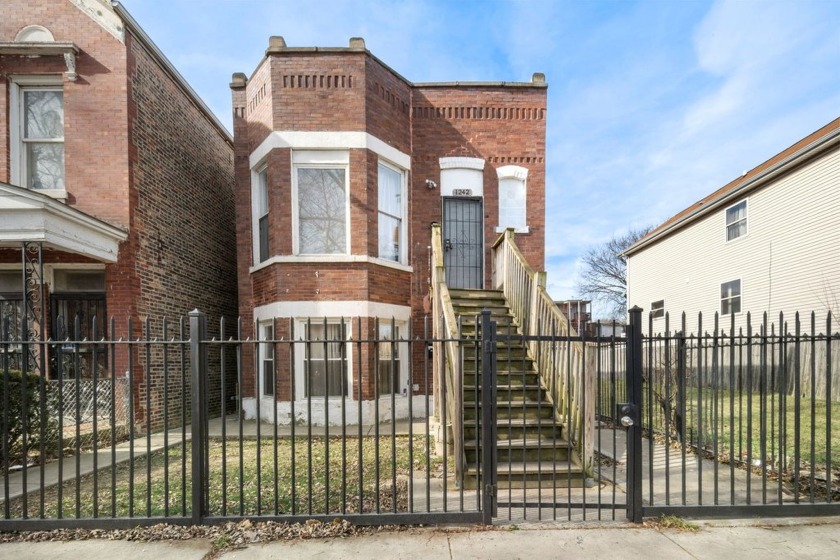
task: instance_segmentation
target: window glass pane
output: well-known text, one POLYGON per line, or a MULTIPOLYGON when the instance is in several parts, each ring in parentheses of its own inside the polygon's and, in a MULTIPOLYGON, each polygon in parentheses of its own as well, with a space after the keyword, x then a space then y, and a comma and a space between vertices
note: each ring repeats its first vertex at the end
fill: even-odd
POLYGON ((516 179, 502 179, 499 184, 499 225, 506 228, 510 227, 522 229, 526 227, 525 208, 525 184, 522 180, 516 179))
POLYGON ((721 284, 721 298, 728 298, 740 295, 740 280, 735 280, 721 284))
POLYGON ((54 291, 59 292, 105 292, 105 273, 102 271, 85 271, 63 270, 55 270, 54 275, 54 291))
POLYGON ((258 185, 257 192, 257 216, 260 217, 265 215, 269 212, 268 199, 267 170, 264 169, 258 173, 257 178, 258 185))
POLYGON ((742 201, 742 202, 726 210, 727 237, 727 241, 736 239, 746 234, 747 223, 746 208, 747 201, 742 201))
POLYGON ((0 271, 0 293, 8 292, 15 293, 20 293, 22 290, 23 277, 22 276, 22 271, 0 271))
POLYGON ((378 232, 378 257, 399 262, 400 258, 400 246, 402 215, 402 205, 401 201, 402 187, 402 174, 381 163, 378 168, 378 199, 379 209, 378 232))
POLYGON ((731 224, 746 217, 746 201, 744 201, 728 209, 727 210, 727 224, 731 224))
POLYGON ((26 146, 26 153, 28 180, 28 187, 35 189, 65 189, 64 170, 64 145, 60 143, 50 143, 28 142, 26 146))
POLYGON ((651 303, 651 311, 653 318, 664 317, 664 300, 659 300, 651 303))
POLYGON ((380 164, 378 168, 379 177, 378 184, 379 211, 384 212, 396 217, 401 217, 401 189, 402 177, 400 173, 384 165, 380 164))
POLYGON ((26 90, 24 94, 24 133, 26 139, 63 139, 63 95, 62 91, 26 90))
MULTIPOLYGON (((274 395, 274 346, 273 342, 265 342, 260 345, 260 356, 262 363, 262 374, 263 372, 262 389, 264 395, 274 395)), ((265 325, 263 328, 263 340, 270 341, 274 339, 274 330, 273 325, 265 325)))
POLYGON ((380 258, 396 261, 400 261, 400 231, 401 221, 385 214, 379 214, 378 231, 378 254, 380 258))
POLYGON ((741 289, 740 280, 735 280, 721 284, 721 315, 728 315, 734 313, 739 313, 741 309, 741 289))
POLYGON ((379 328, 379 342, 378 385, 379 395, 391 394, 400 391, 399 382, 400 363, 399 358, 399 344, 391 342, 399 339, 399 327, 395 325, 393 329, 391 323, 380 323, 379 328))
POLYGON ((325 324, 310 324, 307 334, 307 339, 311 341, 306 348, 304 363, 304 388, 306 396, 340 396, 346 394, 346 384, 343 380, 342 374, 344 362, 346 358, 342 359, 342 342, 323 342, 327 341, 342 341, 341 324, 325 324))
POLYGON ((346 218, 345 173, 344 169, 318 169, 300 168, 298 172, 298 190, 299 252, 303 254, 333 254, 346 252, 346 218))

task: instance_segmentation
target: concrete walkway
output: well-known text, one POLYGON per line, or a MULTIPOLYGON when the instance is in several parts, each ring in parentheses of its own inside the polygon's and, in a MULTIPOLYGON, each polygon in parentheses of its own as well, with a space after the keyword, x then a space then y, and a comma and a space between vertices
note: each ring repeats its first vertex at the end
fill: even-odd
MULTIPOLYGON (((630 558, 663 559, 716 559, 737 557, 741 560, 757 560, 794 558, 823 560, 835 557, 840 549, 840 519, 818 519, 776 520, 772 523, 705 523, 695 532, 611 524, 562 527, 551 525, 508 526, 491 530, 469 530, 427 528, 342 538, 306 539, 250 545, 246 548, 224 552, 217 558, 242 560, 297 559, 365 559, 381 557, 400 559, 529 559, 630 558)), ((0 557, 27 560, 62 558, 110 559, 116 557, 199 560, 211 553, 212 544, 206 540, 146 543, 103 540, 64 542, 27 542, 0 544, 0 557)))
MULTIPOLYGON (((108 469, 114 464, 118 465, 127 461, 132 457, 138 458, 146 456, 150 449, 152 453, 163 449, 165 445, 173 446, 182 443, 182 430, 178 428, 169 431, 168 435, 162 432, 134 438, 133 455, 131 442, 127 441, 116 445, 112 454, 112 447, 100 448, 97 453, 88 451, 78 454, 78 467, 76 453, 62 458, 61 465, 57 459, 44 465, 31 466, 25 469, 26 485, 27 493, 36 492, 41 488, 42 470, 44 490, 57 485, 60 479, 65 482, 93 473, 95 468, 99 470, 108 469)), ((8 499, 12 500, 21 496, 24 489, 24 469, 16 469, 8 475, 8 499)), ((4 480, 0 489, 0 503, 4 502, 6 497, 4 480)), ((187 430, 187 439, 189 439, 189 430, 187 430)))

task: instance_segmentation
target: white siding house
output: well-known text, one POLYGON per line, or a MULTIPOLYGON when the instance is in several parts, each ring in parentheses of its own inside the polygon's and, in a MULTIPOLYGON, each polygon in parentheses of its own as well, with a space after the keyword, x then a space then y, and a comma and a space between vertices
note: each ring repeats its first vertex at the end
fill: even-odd
POLYGON ((729 332, 733 316, 736 329, 746 328, 746 315, 750 312, 753 332, 757 331, 764 312, 778 326, 780 312, 792 331, 795 312, 800 311, 804 332, 810 332, 811 311, 816 312, 817 332, 825 332, 827 312, 832 308, 836 317, 840 312, 836 305, 840 300, 840 119, 837 119, 664 223, 628 249, 628 304, 643 308, 647 332, 649 312, 654 311, 653 332, 665 330, 665 313, 670 315, 670 330, 681 330, 681 313, 686 312, 686 329, 688 333, 698 332, 698 313, 702 313, 702 331, 713 331, 715 314, 719 313, 720 327, 729 332))

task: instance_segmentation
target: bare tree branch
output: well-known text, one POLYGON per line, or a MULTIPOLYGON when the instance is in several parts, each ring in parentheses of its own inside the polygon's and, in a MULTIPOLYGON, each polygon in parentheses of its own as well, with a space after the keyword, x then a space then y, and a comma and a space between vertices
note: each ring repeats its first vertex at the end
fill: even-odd
POLYGON ((626 274, 626 259, 621 255, 625 250, 652 230, 652 225, 639 229, 634 229, 621 236, 614 237, 603 244, 590 248, 583 258, 583 268, 577 281, 577 292, 583 296, 601 303, 606 307, 611 318, 624 318, 626 314, 626 287, 627 283, 626 274))

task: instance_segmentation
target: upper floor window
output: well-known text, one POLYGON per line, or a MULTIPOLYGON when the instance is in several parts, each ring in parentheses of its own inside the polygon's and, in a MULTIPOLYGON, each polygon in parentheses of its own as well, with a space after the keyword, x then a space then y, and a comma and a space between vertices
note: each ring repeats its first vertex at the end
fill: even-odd
POLYGON ((741 313, 741 279, 726 282, 721 284, 721 315, 727 315, 741 313))
POLYGON ((269 258, 269 232, 268 219, 269 211, 268 190, 267 167, 263 167, 256 175, 255 196, 255 215, 257 222, 257 229, 255 239, 257 247, 256 253, 260 263, 263 262, 269 258))
POLYGON ((348 209, 348 152, 295 152, 293 156, 295 199, 295 253, 304 255, 349 254, 348 209))
POLYGON ((497 169, 499 184, 499 218, 497 231, 502 231, 508 228, 514 228, 516 232, 527 233, 528 229, 526 221, 526 182, 528 169, 517 166, 505 166, 497 169))
POLYGON ((403 224, 403 193, 404 177, 403 173, 390 166, 380 162, 378 168, 378 256, 383 259, 399 262, 403 260, 402 254, 404 229, 403 224))
POLYGON ((64 129, 64 100, 60 77, 27 77, 14 78, 12 83, 11 94, 13 122, 11 127, 12 135, 11 155, 12 163, 12 181, 24 187, 38 190, 66 192, 65 173, 64 129))
POLYGON ((730 241, 746 235, 747 231, 747 201, 744 200, 726 209, 726 240, 730 241))

